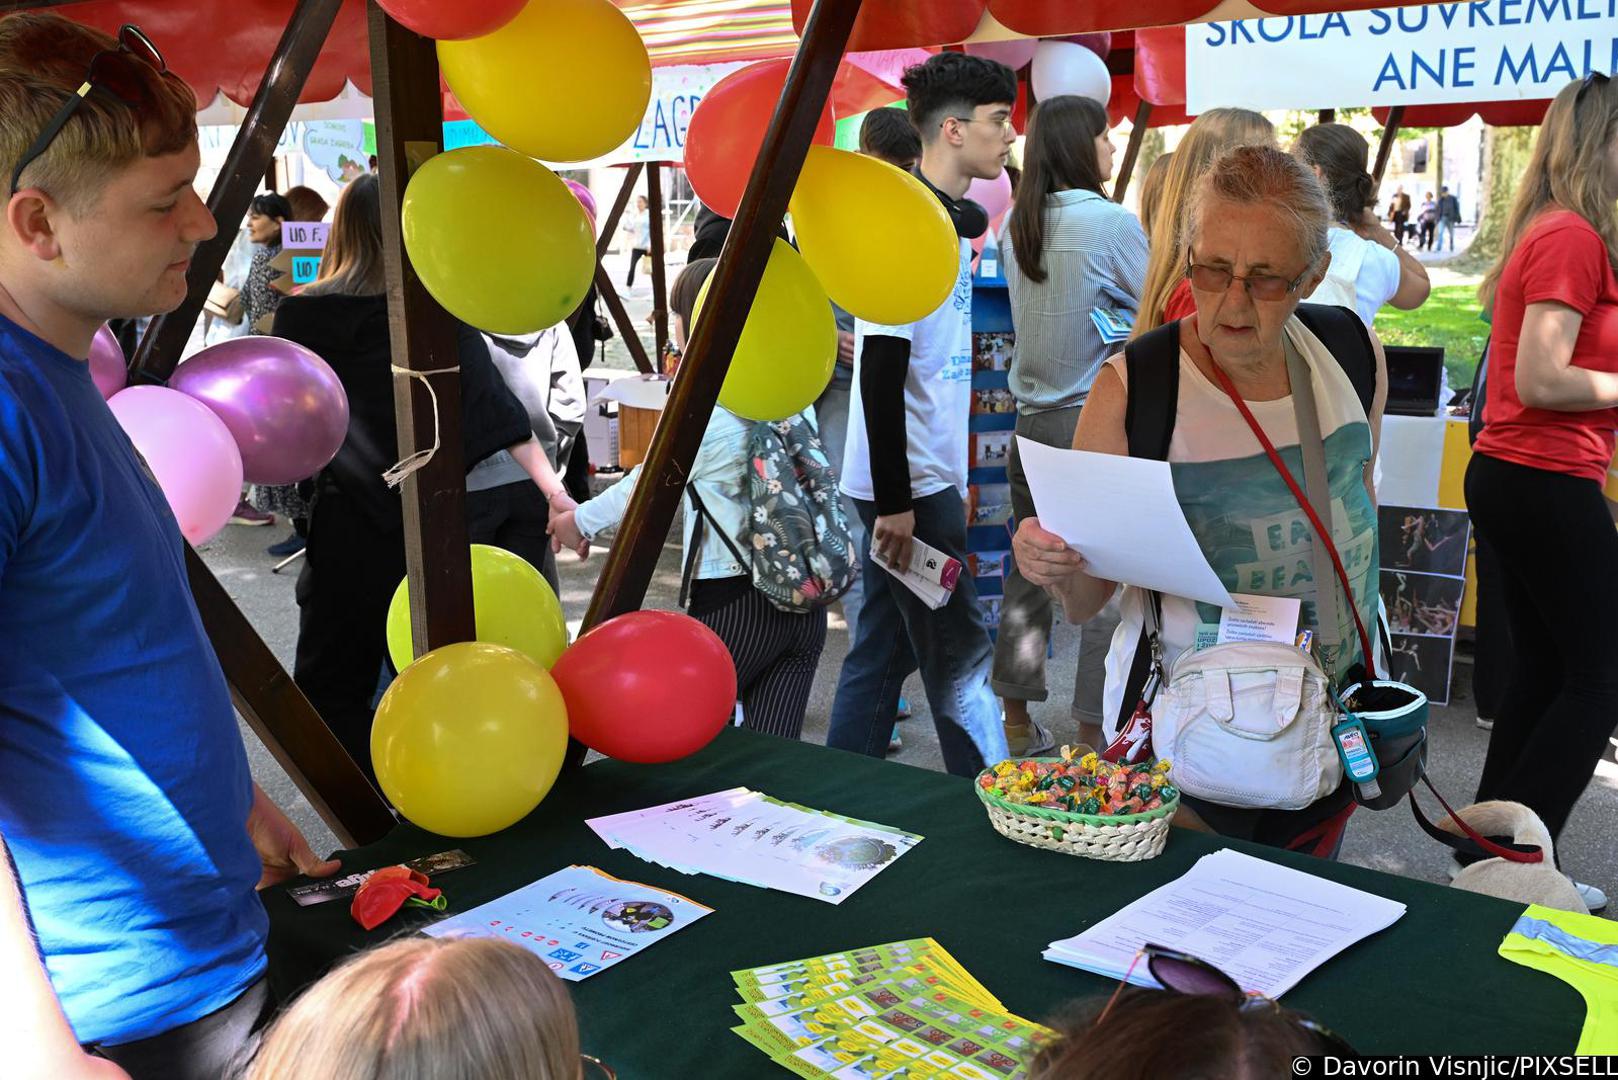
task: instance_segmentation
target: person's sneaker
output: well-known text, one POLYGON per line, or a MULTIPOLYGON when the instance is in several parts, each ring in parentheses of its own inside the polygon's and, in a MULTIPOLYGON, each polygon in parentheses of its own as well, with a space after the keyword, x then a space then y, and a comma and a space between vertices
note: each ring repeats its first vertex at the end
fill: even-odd
POLYGON ((1588 908, 1591 914, 1598 914, 1608 907, 1608 898, 1604 891, 1595 886, 1575 881, 1574 885, 1580 896, 1588 908))
POLYGON ((896 716, 896 720, 906 720, 912 717, 912 710, 907 698, 901 696, 898 704, 896 716))
POLYGON ((1031 719, 1026 728, 1007 726, 1008 751, 1011 758, 1037 757, 1050 754, 1055 748, 1055 741, 1050 732, 1035 720, 1031 719))
POLYGON ((306 542, 303 537, 294 532, 284 540, 278 543, 270 545, 266 550, 269 555, 282 558, 289 557, 296 554, 304 549, 306 542))
POLYGON ((274 514, 258 510, 244 500, 238 502, 237 506, 229 519, 230 524, 249 526, 269 526, 275 522, 274 514))
POLYGON ((1480 715, 1476 719, 1476 726, 1481 729, 1487 731, 1492 731, 1494 727, 1494 720, 1491 718, 1487 718, 1480 715))
POLYGON ((900 732, 896 729, 891 734, 887 747, 887 753, 893 753, 902 750, 903 744, 900 732))

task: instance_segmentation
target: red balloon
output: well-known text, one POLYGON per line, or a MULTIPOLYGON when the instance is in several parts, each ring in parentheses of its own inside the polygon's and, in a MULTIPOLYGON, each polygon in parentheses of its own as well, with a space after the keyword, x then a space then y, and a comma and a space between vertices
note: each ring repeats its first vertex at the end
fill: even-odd
MULTIPOLYGON (((785 82, 790 60, 776 60, 752 64, 729 74, 712 87, 693 113, 686 135, 684 167, 695 193, 708 208, 729 219, 734 217, 785 82)), ((822 111, 812 142, 830 146, 836 141, 834 120, 829 100, 822 111)))
POLYGON ((601 623, 565 650, 550 672, 565 696, 571 736, 592 749, 615 759, 641 763, 661 763, 685 757, 706 746, 732 719, 738 685, 733 660, 720 638, 700 622, 682 613, 649 610, 628 613, 601 623))
POLYGON ((1080 45, 1089 49, 1102 59, 1107 59, 1111 49, 1112 35, 1110 31, 1066 36, 1059 39, 1060 40, 1080 45))
POLYGON ((377 0, 381 7, 396 21, 418 34, 436 40, 459 40, 483 36, 494 32, 507 24, 524 8, 527 0, 377 0))

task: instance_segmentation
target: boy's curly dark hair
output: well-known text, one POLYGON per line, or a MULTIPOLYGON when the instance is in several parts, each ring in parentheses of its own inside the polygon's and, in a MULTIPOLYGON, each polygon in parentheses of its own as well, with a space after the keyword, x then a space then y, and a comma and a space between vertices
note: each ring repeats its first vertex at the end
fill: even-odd
POLYGON ((925 62, 907 69, 901 80, 907 91, 908 111, 924 142, 931 142, 936 136, 942 122, 948 115, 970 115, 977 106, 989 104, 1014 104, 1017 98, 1018 87, 1016 75, 1007 65, 986 58, 951 52, 935 54, 925 62))

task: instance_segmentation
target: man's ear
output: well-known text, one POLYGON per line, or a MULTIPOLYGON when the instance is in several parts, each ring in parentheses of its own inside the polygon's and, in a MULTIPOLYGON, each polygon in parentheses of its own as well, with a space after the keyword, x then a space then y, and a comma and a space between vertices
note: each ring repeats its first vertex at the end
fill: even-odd
POLYGON ((54 261, 61 256, 61 246, 55 223, 63 209, 48 195, 35 187, 14 194, 5 207, 5 227, 19 245, 42 261, 49 262, 54 261))

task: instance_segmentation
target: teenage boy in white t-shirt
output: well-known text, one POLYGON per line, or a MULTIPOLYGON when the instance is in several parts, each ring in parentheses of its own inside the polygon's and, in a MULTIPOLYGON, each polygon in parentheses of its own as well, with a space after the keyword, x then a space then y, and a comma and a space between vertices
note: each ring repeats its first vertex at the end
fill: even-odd
MULTIPOLYGON (((959 230, 959 274, 953 292, 933 313, 910 325, 888 326, 856 321, 854 386, 842 481, 871 537, 871 549, 899 568, 907 567, 915 538, 965 563, 968 436, 971 384, 971 286, 969 237, 988 225, 979 207, 961 204, 971 180, 999 176, 1016 135, 1010 120, 1017 90, 1014 72, 998 62, 957 53, 942 53, 904 73, 909 113, 923 140, 918 173, 950 210, 959 230)), ((880 757, 888 745, 904 678, 919 666, 947 770, 969 776, 1006 756, 1007 747, 998 706, 988 682, 993 649, 970 575, 962 574, 950 602, 934 612, 868 556, 864 565, 865 603, 840 677, 827 745, 880 757)))

